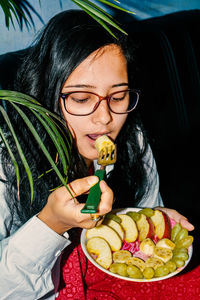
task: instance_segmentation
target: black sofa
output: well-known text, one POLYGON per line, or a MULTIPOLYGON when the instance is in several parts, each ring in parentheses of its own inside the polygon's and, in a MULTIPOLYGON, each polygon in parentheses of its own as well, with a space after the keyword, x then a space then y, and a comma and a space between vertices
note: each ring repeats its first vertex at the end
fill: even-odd
MULTIPOLYGON (((126 29, 138 42, 139 46, 138 50, 139 66, 140 70, 138 74, 137 83, 137 88, 141 89, 142 93, 138 108, 144 122, 156 160, 160 178, 160 187, 165 206, 176 209, 188 217, 194 224, 196 228, 194 233, 198 238, 199 234, 200 201, 199 196, 199 141, 198 143, 200 128, 200 10, 188 10, 159 17, 138 21, 134 19, 126 23, 126 29)), ((29 49, 27 49, 16 52, 8 53, 0 56, 0 88, 5 89, 12 88, 13 79, 23 58, 23 53, 29 49)), ((197 240, 196 245, 200 243, 197 240)))

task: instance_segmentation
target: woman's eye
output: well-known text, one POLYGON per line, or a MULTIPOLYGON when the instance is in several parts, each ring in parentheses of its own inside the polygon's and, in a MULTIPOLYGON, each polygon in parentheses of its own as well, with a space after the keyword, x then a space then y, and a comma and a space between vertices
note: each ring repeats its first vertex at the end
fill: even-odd
POLYGON ((123 93, 118 94, 120 95, 116 94, 118 95, 113 95, 111 99, 113 101, 121 101, 125 99, 126 95, 126 93, 121 94, 123 93))
POLYGON ((81 103, 86 102, 90 99, 88 98, 79 98, 71 97, 71 100, 77 102, 81 103))

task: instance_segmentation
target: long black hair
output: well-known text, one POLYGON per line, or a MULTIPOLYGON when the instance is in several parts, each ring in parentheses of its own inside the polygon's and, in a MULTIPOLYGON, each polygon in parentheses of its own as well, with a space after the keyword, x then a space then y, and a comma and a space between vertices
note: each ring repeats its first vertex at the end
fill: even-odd
MULTIPOLYGON (((137 77, 137 67, 134 49, 137 47, 127 36, 115 31, 116 38, 112 36, 83 11, 73 10, 69 11, 65 11, 53 17, 31 46, 18 72, 15 84, 15 89, 31 96, 35 98, 46 107, 51 110, 60 114, 59 107, 59 94, 65 81, 77 66, 93 52, 100 48, 110 44, 115 44, 119 46, 127 61, 130 87, 134 87, 135 78, 137 77)), ((118 158, 113 171, 108 180, 116 195, 118 200, 116 205, 121 206, 132 205, 142 198, 145 192, 147 183, 145 169, 142 162, 142 159, 146 150, 146 140, 142 125, 135 111, 129 115, 125 124, 117 139, 118 151, 118 158), (143 148, 138 144, 138 133, 142 131, 144 137, 143 148)), ((3 168, 7 178, 7 201, 16 208, 23 222, 39 211, 45 205, 51 188, 59 185, 60 183, 55 173, 51 172, 39 179, 38 176, 48 167, 48 163, 38 147, 33 140, 29 132, 19 120, 17 115, 10 109, 10 113, 13 121, 16 125, 16 129, 21 141, 25 153, 29 162, 31 162, 32 170, 35 181, 33 205, 31 207, 27 199, 30 192, 28 180, 23 167, 20 168, 22 174, 21 178, 20 201, 17 199, 15 171, 10 162, 7 151, 3 150, 2 155, 3 168)), ((69 171, 69 180, 89 175, 84 161, 73 144, 71 156, 71 165, 69 171)), ((47 135, 40 124, 34 120, 36 128, 45 142, 50 153, 56 156, 55 150, 47 135)), ((13 142, 12 148, 16 148, 13 142)), ((31 115, 31 119, 35 119, 31 115)))

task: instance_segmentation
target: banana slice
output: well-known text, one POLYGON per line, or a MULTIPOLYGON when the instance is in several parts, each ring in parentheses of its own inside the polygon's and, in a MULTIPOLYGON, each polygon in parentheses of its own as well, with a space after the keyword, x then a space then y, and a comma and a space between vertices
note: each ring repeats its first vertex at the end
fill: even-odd
POLYGON ((164 265, 163 261, 160 259, 155 257, 152 257, 148 258, 145 262, 145 267, 150 267, 154 269, 155 271, 157 267, 164 265))
POLYGON ((142 259, 135 257, 129 257, 131 258, 127 258, 126 263, 126 264, 130 265, 134 265, 140 269, 142 271, 144 270, 146 266, 145 267, 145 263, 142 259))
POLYGON ((100 153, 103 148, 114 145, 114 143, 107 137, 109 136, 104 135, 99 137, 98 137, 95 142, 95 146, 96 150, 100 153))
POLYGON ((131 252, 130 252, 126 250, 120 250, 113 253, 113 261, 116 263, 126 263, 126 260, 130 258, 131 258, 132 255, 131 252))
POLYGON ((149 256, 152 256, 154 253, 155 244, 154 243, 150 238, 146 238, 148 239, 145 239, 141 242, 140 247, 140 251, 141 251, 145 254, 149 256))
POLYGON ((156 245, 157 247, 161 247, 166 248, 173 250, 175 247, 175 243, 173 243, 170 239, 164 238, 160 240, 159 240, 156 245))
POLYGON ((157 246, 154 248, 154 252, 153 256, 160 259, 164 262, 166 263, 168 261, 172 258, 173 254, 172 250, 168 248, 158 247, 157 246))

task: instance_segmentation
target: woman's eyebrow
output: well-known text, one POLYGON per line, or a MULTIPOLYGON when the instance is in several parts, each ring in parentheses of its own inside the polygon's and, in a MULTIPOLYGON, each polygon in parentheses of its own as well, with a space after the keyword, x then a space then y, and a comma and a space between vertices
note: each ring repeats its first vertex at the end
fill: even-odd
POLYGON ((78 84, 74 85, 69 85, 63 87, 65 88, 94 88, 96 87, 91 85, 85 84, 78 84))
POLYGON ((112 85, 112 87, 117 87, 124 86, 128 86, 129 85, 126 81, 125 83, 121 83, 112 85))

